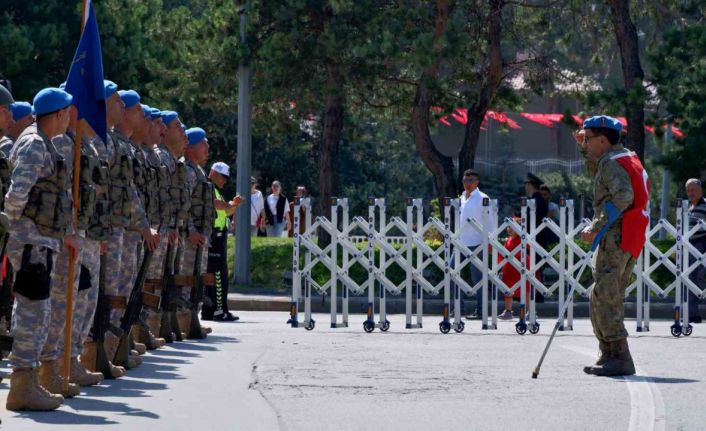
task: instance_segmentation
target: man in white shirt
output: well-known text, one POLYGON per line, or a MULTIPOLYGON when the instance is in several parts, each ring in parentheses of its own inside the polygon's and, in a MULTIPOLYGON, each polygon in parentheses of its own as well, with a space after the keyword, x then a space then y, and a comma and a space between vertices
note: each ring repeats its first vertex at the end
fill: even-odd
MULTIPOLYGON (((464 191, 460 197, 461 203, 460 239, 461 243, 472 250, 476 250, 483 242, 483 235, 467 220, 471 219, 482 226, 486 229, 490 227, 490 221, 483 207, 483 200, 489 196, 479 190, 480 176, 476 171, 468 169, 464 172, 463 181, 464 191)), ((471 285, 474 285, 482 279, 482 269, 474 265, 469 265, 471 276, 471 285)), ((476 313, 465 317, 468 319, 481 319, 482 295, 480 289, 476 295, 476 313)))
POLYGON ((265 226, 262 222, 264 215, 264 198, 261 192, 257 188, 257 182, 255 178, 251 176, 251 203, 250 201, 251 209, 251 236, 256 237, 260 226, 265 226))

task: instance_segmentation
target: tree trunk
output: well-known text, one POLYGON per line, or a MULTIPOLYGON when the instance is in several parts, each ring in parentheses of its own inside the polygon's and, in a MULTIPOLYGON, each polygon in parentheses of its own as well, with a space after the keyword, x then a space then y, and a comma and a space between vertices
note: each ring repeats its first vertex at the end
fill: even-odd
POLYGON ((627 137, 627 147, 636 152, 640 159, 644 161, 645 134, 644 125, 644 91, 643 84, 644 74, 640 62, 637 30, 630 16, 629 0, 607 0, 607 4, 610 6, 614 29, 618 45, 620 49, 624 83, 627 95, 625 107, 628 124, 627 137))
MULTIPOLYGON (((458 192, 452 158, 443 155, 435 147, 429 131, 430 117, 430 110, 432 103, 429 87, 430 83, 438 79, 438 66, 440 59, 437 57, 431 66, 427 67, 423 72, 416 90, 411 119, 413 136, 416 148, 425 166, 434 177, 434 183, 437 195, 440 199, 444 197, 455 197, 458 192)), ((448 27, 449 9, 447 0, 437 0, 437 15, 434 34, 434 44, 435 48, 448 27)))
MULTIPOLYGON (((336 161, 343 128, 343 97, 342 80, 339 69, 335 66, 329 65, 326 70, 327 76, 326 86, 325 105, 322 122, 323 126, 319 149, 319 198, 316 205, 317 213, 327 217, 330 221, 331 213, 331 198, 335 195, 336 185, 336 161)), ((330 242, 330 238, 320 229, 319 236, 320 243, 324 246, 330 242)))
POLYGON ((503 77, 503 65, 501 49, 502 21, 502 11, 504 4, 504 0, 488 0, 490 9, 488 23, 488 64, 485 76, 475 104, 468 107, 468 119, 464 135, 464 140, 459 158, 459 173, 474 167, 476 151, 477 149, 481 126, 486 114, 494 99, 503 77))

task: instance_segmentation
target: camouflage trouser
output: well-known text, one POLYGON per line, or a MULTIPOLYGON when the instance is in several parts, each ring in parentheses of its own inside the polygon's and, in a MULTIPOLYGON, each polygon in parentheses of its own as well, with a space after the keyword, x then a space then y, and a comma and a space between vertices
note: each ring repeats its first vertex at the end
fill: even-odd
MULTIPOLYGON (((194 272, 196 253, 197 247, 187 240, 185 242, 180 274, 186 276, 193 276, 194 272)), ((205 267, 208 255, 208 244, 202 247, 202 257, 199 268, 199 273, 202 273, 205 267)), ((181 297, 184 301, 189 302, 191 294, 191 286, 181 288, 181 297)))
POLYGON ((624 325, 624 293, 629 281, 636 261, 631 254, 620 249, 619 245, 620 241, 617 233, 610 231, 603 240, 595 257, 593 273, 595 284, 590 297, 590 316, 595 336, 599 341, 608 342, 613 342, 625 339, 628 335, 624 325))
POLYGON ((140 262, 143 254, 142 239, 140 233, 136 231, 127 230, 124 234, 123 243, 123 253, 121 263, 119 290, 119 295, 125 297, 128 301, 136 280, 140 262), (139 258, 138 256, 139 249, 139 258))
MULTIPOLYGON (((50 318, 48 329, 48 335, 40 356, 40 361, 50 361, 59 359, 63 354, 65 343, 65 330, 67 307, 67 300, 70 253, 69 249, 63 248, 57 255, 51 275, 50 318)), ((81 257, 80 252, 74 263, 73 300, 74 309, 78 304, 77 297, 80 272, 80 263, 81 257)), ((80 246, 80 241, 77 237, 77 241, 80 246)))
POLYGON ((78 296, 77 305, 74 312, 72 343, 72 357, 77 357, 82 351, 84 341, 88 340, 94 317, 98 300, 99 292, 100 256, 101 242, 89 239, 82 240, 81 263, 90 273, 90 288, 78 292, 78 296))
MULTIPOLYGON (((122 260, 123 250, 123 242, 124 228, 114 228, 113 232, 109 240, 106 254, 105 289, 105 295, 118 296, 120 293, 120 280, 122 260)), ((118 327, 124 310, 111 309, 110 314, 110 323, 118 327)))
MULTIPOLYGON (((161 239, 157 248, 153 252, 152 259, 149 266, 147 274, 147 279, 157 279, 161 280, 164 279, 164 267, 168 242, 167 239, 167 229, 162 227, 159 232, 161 239)), ((151 316, 160 315, 159 310, 152 309, 144 306, 140 317, 144 320, 151 316)), ((154 291, 154 295, 161 295, 161 290, 154 291)))
MULTIPOLYGON (((14 369, 23 368, 38 368, 40 354, 47 338, 51 306, 49 298, 42 300, 32 300, 16 292, 13 306, 11 335, 14 339, 12 352, 10 358, 10 364, 14 369)), ((25 244, 19 243, 11 237, 7 242, 6 253, 13 267, 16 275, 21 267, 22 256, 25 244)), ((33 246, 30 258, 30 263, 46 263, 46 247, 33 246)), ((53 263, 56 263, 56 253, 53 253, 53 263)), ((57 266, 53 264, 53 269, 57 266)))

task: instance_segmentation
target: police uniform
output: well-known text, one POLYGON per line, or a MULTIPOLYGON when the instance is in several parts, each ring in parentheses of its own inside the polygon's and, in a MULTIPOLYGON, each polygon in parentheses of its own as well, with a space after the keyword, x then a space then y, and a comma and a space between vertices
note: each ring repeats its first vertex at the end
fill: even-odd
MULTIPOLYGON (((11 164, 16 167, 11 174, 11 184, 5 198, 5 212, 10 222, 12 235, 7 244, 6 254, 16 270, 12 333, 14 340, 10 361, 13 371, 10 393, 7 402, 8 410, 36 409, 43 410, 53 410, 62 403, 63 397, 44 392, 34 376, 34 371, 39 365, 39 357, 47 337, 51 312, 50 291, 50 274, 56 263, 56 254, 62 249, 62 240, 69 230, 69 205, 67 167, 65 162, 57 152, 49 137, 36 125, 30 125, 19 137, 10 155, 11 164)), ((71 105, 72 98, 69 94, 57 88, 48 88, 39 92, 34 100, 35 111, 38 116, 59 111, 71 105)), ((56 361, 42 365, 56 369, 47 371, 58 371, 56 361)))

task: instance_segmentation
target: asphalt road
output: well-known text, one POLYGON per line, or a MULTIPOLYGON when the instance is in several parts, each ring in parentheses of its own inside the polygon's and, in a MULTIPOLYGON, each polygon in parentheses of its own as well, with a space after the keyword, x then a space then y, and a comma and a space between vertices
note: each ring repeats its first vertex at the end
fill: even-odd
POLYGON ((388 333, 363 333, 363 315, 351 316, 351 328, 328 329, 328 316, 317 316, 317 328, 311 332, 286 326, 286 313, 243 312, 239 323, 213 325, 215 331, 207 340, 174 344, 144 357, 145 363, 124 377, 93 388, 84 388, 80 397, 66 402, 59 411, 47 413, 16 413, 3 410, 8 387, 6 379, 0 386, 2 429, 15 430, 309 430, 548 430, 706 430, 706 326, 696 325, 692 337, 676 339, 669 335, 669 322, 652 322, 650 333, 635 334, 630 322, 630 342, 639 375, 628 378, 603 378, 584 375, 581 368, 595 359, 596 347, 588 320, 577 320, 574 333, 559 333, 536 381, 530 377, 553 325, 545 320, 539 334, 518 336, 512 323, 501 322, 498 331, 481 331, 477 322, 468 322, 464 333, 441 335, 437 329, 438 317, 426 316, 425 329, 403 330, 403 316, 391 316, 392 327, 388 333))

